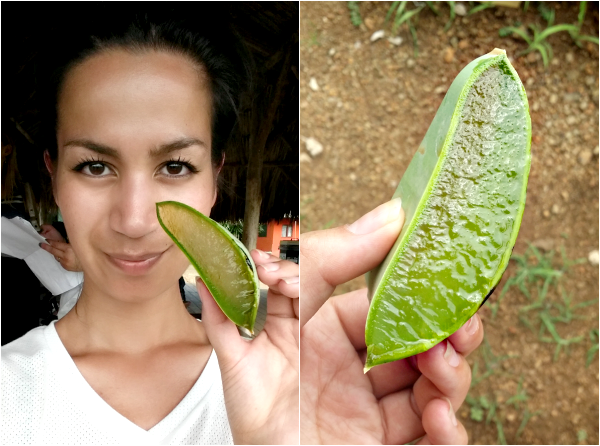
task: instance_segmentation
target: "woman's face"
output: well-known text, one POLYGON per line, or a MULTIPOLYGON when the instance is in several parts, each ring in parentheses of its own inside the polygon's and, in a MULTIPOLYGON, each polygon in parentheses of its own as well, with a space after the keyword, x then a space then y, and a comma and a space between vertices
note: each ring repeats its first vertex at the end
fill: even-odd
POLYGON ((59 154, 54 180, 55 195, 73 248, 83 266, 86 282, 116 297, 127 300, 139 300, 156 295, 175 285, 189 262, 158 224, 155 203, 167 200, 183 202, 208 215, 216 199, 216 171, 211 162, 211 99, 208 87, 192 64, 184 56, 153 51, 142 54, 133 54, 120 50, 112 50, 92 57, 69 71, 59 101, 57 139, 59 154))

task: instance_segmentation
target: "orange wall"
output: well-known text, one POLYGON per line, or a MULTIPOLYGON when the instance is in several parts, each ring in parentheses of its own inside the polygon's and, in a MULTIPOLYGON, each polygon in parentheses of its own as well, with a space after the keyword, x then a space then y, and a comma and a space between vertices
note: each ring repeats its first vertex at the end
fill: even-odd
POLYGON ((280 253, 279 247, 281 240, 299 240, 299 221, 287 218, 280 221, 273 220, 268 222, 267 227, 267 233, 266 237, 257 237, 257 249, 267 252, 269 252, 278 257, 280 253), (292 237, 281 237, 283 225, 292 226, 292 237))

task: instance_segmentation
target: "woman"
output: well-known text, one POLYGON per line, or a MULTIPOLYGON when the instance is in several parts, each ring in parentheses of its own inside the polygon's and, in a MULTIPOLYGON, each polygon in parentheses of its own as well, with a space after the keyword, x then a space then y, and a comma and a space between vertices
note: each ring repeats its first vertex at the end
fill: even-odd
POLYGON ((298 267, 255 249, 252 253, 261 281, 269 286, 268 315, 264 331, 250 343, 241 339, 235 326, 224 316, 202 283, 197 284, 203 307, 202 323, 190 316, 182 304, 177 281, 189 263, 156 221, 155 202, 176 199, 208 215, 216 200, 218 176, 224 160, 225 143, 235 117, 238 78, 224 44, 212 38, 211 25, 157 21, 140 16, 117 31, 95 36, 64 63, 56 79, 56 144, 44 153, 44 160, 51 175, 54 198, 61 211, 70 243, 84 273, 84 286, 76 307, 58 322, 35 329, 2 349, 2 412, 4 424, 2 443, 121 443, 134 444, 266 443, 298 443, 298 267))

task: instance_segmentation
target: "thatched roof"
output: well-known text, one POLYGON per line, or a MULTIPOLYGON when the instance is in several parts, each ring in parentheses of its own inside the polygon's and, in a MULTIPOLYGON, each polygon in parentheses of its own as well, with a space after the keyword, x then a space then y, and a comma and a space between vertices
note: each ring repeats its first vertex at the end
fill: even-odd
MULTIPOLYGON (((299 113, 298 56, 298 21, 299 7, 297 2, 218 2, 210 5, 211 13, 227 16, 244 41, 254 61, 255 91, 246 95, 247 100, 241 111, 241 122, 227 150, 226 162, 222 172, 225 186, 211 215, 217 220, 236 220, 244 216, 245 188, 249 133, 255 131, 248 121, 253 113, 260 113, 265 104, 259 99, 268 97, 281 73, 282 67, 286 67, 282 96, 264 152, 263 171, 263 196, 260 220, 280 219, 288 214, 299 215, 298 117, 299 113)), ((70 26, 72 3, 32 4, 24 3, 3 4, 3 35, 2 56, 3 68, 2 133, 16 139, 19 169, 22 177, 31 184, 37 200, 43 195, 44 182, 39 180, 45 175, 41 151, 36 139, 40 128, 38 80, 45 72, 40 63, 41 44, 51 37, 54 30, 70 26)), ((92 15, 90 3, 81 3, 78 7, 92 15)), ((199 3, 194 2, 181 6, 188 9, 199 3)), ((169 3, 169 9, 175 9, 179 4, 169 3)), ((114 3, 114 7, 123 7, 121 3, 114 3)), ((101 2, 103 8, 111 6, 101 2)))
MULTIPOLYGON (((283 89, 283 97, 276 114, 274 123, 266 144, 263 163, 263 198, 261 208, 261 221, 272 219, 280 219, 287 214, 297 217, 299 213, 299 94, 298 63, 299 59, 298 38, 298 2, 256 2, 254 3, 230 4, 228 8, 235 27, 251 50, 257 70, 256 78, 265 82, 256 86, 258 96, 264 95, 266 89, 272 89, 278 78, 287 55, 290 59, 283 89)), ((223 174, 225 180, 231 184, 236 191, 234 195, 226 196, 216 204, 211 215, 218 220, 226 215, 233 219, 243 218, 243 208, 245 183, 246 179, 245 170, 248 155, 247 151, 229 151, 223 174)), ((232 146, 248 148, 250 126, 246 122, 232 139, 232 146)), ((253 106, 258 107, 258 114, 262 115, 260 102, 255 100, 253 106)), ((242 119, 249 121, 250 110, 247 109, 242 119)))

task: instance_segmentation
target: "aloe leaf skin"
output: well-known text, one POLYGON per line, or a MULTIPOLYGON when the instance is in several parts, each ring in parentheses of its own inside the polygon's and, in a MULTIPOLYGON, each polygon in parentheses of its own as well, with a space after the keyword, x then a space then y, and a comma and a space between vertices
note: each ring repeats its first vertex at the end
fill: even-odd
POLYGON ((164 230, 185 255, 196 270, 220 308, 230 320, 253 335, 260 296, 259 282, 255 265, 247 249, 226 229, 213 220, 191 207, 175 201, 164 201, 156 204, 158 220, 164 230))
POLYGON ((523 85, 503 50, 495 50, 469 63, 454 80, 423 140, 402 178, 393 198, 401 197, 405 214, 404 226, 394 246, 383 262, 366 276, 371 304, 366 325, 367 360, 365 371, 376 365, 404 358, 428 350, 460 328, 477 310, 490 291, 497 285, 508 263, 519 229, 524 209, 526 188, 530 165, 531 124, 527 99, 523 85))

